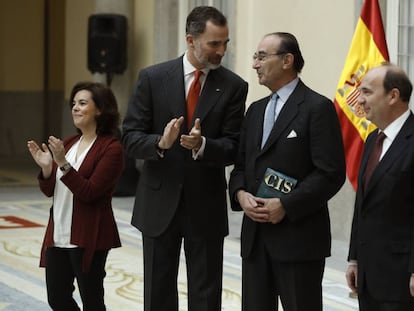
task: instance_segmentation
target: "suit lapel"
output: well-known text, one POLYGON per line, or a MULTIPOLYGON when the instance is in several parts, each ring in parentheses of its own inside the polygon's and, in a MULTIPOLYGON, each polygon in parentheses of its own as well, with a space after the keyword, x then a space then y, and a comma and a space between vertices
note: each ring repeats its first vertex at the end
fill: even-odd
POLYGON ((200 118, 201 122, 205 118, 208 113, 217 102, 225 90, 226 85, 223 81, 220 68, 218 68, 209 72, 198 101, 195 112, 194 116, 200 118))
POLYGON ((185 97, 184 74, 182 56, 174 61, 171 66, 166 72, 165 77, 162 83, 164 92, 164 96, 165 100, 169 103, 169 108, 173 117, 186 116, 186 101, 185 97))
MULTIPOLYGON (((373 172, 370 180, 366 189, 366 193, 375 186, 378 181, 382 178, 393 164, 398 163, 398 159, 401 155, 405 154, 404 150, 409 146, 409 140, 414 133, 414 117, 411 112, 410 115, 397 135, 389 148, 373 172)), ((365 171, 366 161, 365 159, 364 169, 365 171)))

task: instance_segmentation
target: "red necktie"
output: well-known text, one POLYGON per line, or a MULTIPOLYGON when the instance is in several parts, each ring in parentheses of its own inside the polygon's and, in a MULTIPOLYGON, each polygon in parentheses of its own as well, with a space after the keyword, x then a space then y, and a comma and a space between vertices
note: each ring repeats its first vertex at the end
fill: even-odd
POLYGON ((369 157, 367 163, 363 179, 364 185, 364 189, 367 189, 367 186, 373 172, 379 161, 382 150, 382 148, 383 142, 386 137, 387 136, 383 133, 385 132, 381 132, 377 135, 376 139, 375 144, 369 157))
POLYGON ((199 80, 200 76, 201 76, 202 72, 201 70, 196 70, 194 73, 194 78, 189 90, 187 97, 187 125, 188 129, 191 129, 191 125, 194 113, 196 107, 200 92, 201 88, 201 84, 199 80))

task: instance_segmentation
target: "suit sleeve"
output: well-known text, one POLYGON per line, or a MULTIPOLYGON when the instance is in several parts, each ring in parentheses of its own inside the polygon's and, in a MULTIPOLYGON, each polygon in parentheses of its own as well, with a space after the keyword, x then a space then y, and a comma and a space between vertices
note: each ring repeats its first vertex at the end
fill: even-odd
POLYGON ((339 191, 345 180, 345 162, 342 138, 339 122, 335 111, 334 106, 330 100, 324 98, 323 100, 313 99, 313 102, 305 102, 304 105, 309 105, 309 141, 310 159, 312 163, 312 170, 306 173, 292 193, 281 200, 284 207, 289 218, 294 221, 313 213, 319 210, 330 199, 339 191))
POLYGON ((231 209, 235 211, 243 211, 239 203, 236 199, 236 195, 237 191, 242 190, 240 189, 246 190, 245 176, 245 165, 246 131, 246 124, 248 123, 247 119, 249 118, 251 106, 247 112, 241 127, 240 137, 240 141, 237 155, 235 163, 234 168, 231 173, 229 181, 229 193, 230 199, 231 209))
POLYGON ((150 159, 158 159, 156 144, 159 135, 163 133, 159 130, 159 134, 155 134, 154 128, 155 120, 153 120, 153 112, 151 92, 150 93, 151 83, 147 70, 143 69, 140 73, 133 93, 130 99, 127 112, 123 124, 122 142, 123 142, 126 152, 131 158, 150 159))
MULTIPOLYGON (((219 130, 218 134, 206 135, 206 145, 203 157, 203 160, 217 162, 221 165, 229 165, 233 164, 236 156, 239 143, 240 127, 243 119, 245 108, 245 101, 247 96, 248 84, 240 79, 237 79, 237 84, 233 88, 233 92, 228 97, 226 108, 222 113, 222 120, 220 125, 219 123, 219 130)), ((202 136, 203 134, 203 126, 202 128, 202 136)))
MULTIPOLYGON (((358 210, 362 193, 361 194, 362 189, 358 188, 357 190, 352 221, 350 239, 349 246, 349 250, 347 259, 348 261, 353 260, 358 260, 357 253, 358 228, 359 222, 359 212, 358 210)), ((372 133, 367 139, 364 146, 364 152, 361 159, 367 158, 366 152, 367 148, 370 144, 370 140, 372 140, 372 133)), ((360 169, 358 179, 359 184, 363 173, 360 169)), ((362 159, 361 162, 362 164, 362 159)))
POLYGON ((351 233, 349 250, 347 259, 348 261, 353 260, 357 260, 357 249, 356 244, 358 232, 358 214, 355 206, 354 211, 354 213, 352 222, 351 233))
POLYGON ((41 170, 38 176, 38 180, 40 189, 47 197, 52 197, 54 193, 54 191, 56 179, 55 180, 56 175, 56 171, 57 167, 55 163, 54 162, 52 171, 50 176, 46 180, 43 176, 41 170))

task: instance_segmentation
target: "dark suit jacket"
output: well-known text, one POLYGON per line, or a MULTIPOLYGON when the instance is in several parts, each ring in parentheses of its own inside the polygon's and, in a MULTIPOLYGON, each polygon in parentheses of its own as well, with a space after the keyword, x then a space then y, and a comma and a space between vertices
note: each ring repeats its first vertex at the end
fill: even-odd
POLYGON ((390 147, 374 171, 365 191, 362 188, 362 177, 364 173, 368 157, 372 149, 377 135, 377 131, 372 132, 367 138, 360 168, 350 244, 349 259, 358 260, 358 291, 363 290, 364 286, 368 286, 372 295, 379 300, 414 301, 409 292, 409 279, 414 270, 414 118, 412 112, 390 147))
MULTIPOLYGON (((88 270, 95 250, 104 250, 121 246, 119 235, 112 208, 112 196, 116 183, 122 172, 124 165, 124 156, 121 143, 116 137, 99 135, 84 160, 78 171, 72 169, 60 179, 68 187, 73 194, 73 214, 71 236, 71 243, 85 249, 83 264, 83 270, 88 270)), ((56 163, 49 179, 45 179, 39 174, 39 183, 41 191, 48 197, 53 196, 56 182, 56 163)), ((48 247, 53 247, 53 216, 52 209, 42 247, 41 260, 41 266, 45 266, 45 252, 48 247)), ((65 139, 64 143, 66 152, 79 138, 79 134, 65 139)))
POLYGON ((241 252, 243 258, 250 255, 255 239, 255 234, 259 226, 275 259, 282 261, 302 261, 320 259, 330 255, 330 225, 327 202, 341 187, 345 179, 345 164, 343 146, 339 124, 333 104, 330 100, 316 93, 299 81, 297 86, 282 109, 265 145, 261 151, 262 128, 264 113, 269 97, 264 98, 252 104, 249 109, 242 129, 239 155, 230 180, 230 194, 233 210, 242 210, 234 199, 237 191, 242 188, 255 195, 266 168, 270 167, 298 180, 298 184, 293 191, 282 199, 282 203, 287 215, 279 224, 258 224, 245 215, 243 219, 241 252))
MULTIPOLYGON (((225 166, 233 163, 237 152, 240 128, 244 112, 248 86, 246 82, 230 71, 222 67, 209 72, 201 93, 194 118, 200 118, 202 135, 206 137, 204 156, 199 160, 193 160, 191 151, 180 146, 178 139, 171 149, 165 151, 163 159, 159 157, 155 146, 157 137, 162 134, 165 126, 171 119, 186 115, 186 103, 182 57, 141 70, 123 125, 123 142, 127 152, 131 157, 145 159, 138 186, 132 219, 132 224, 147 236, 155 237, 162 234, 172 220, 181 199, 185 204, 190 235, 199 236, 225 236, 228 232, 226 196, 227 185, 225 175, 225 166)), ((179 134, 188 134, 185 121, 179 134)))

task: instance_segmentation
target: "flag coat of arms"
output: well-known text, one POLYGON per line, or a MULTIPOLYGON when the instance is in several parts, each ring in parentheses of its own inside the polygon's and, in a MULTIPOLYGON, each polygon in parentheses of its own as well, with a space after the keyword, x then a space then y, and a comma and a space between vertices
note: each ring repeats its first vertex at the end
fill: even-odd
POLYGON ((355 190, 357 187, 358 172, 365 141, 369 133, 377 127, 366 119, 363 107, 358 102, 359 90, 358 88, 362 79, 368 70, 379 65, 385 61, 389 61, 389 57, 381 15, 380 8, 377 0, 365 0, 356 27, 349 51, 347 56, 343 70, 338 83, 334 102, 341 126, 345 152, 348 178, 355 190))

